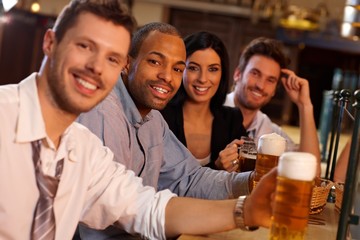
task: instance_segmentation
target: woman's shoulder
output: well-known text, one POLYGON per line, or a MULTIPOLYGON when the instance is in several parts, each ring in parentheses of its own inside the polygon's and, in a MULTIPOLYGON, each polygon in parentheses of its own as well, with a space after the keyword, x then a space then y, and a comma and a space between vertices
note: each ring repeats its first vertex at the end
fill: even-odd
POLYGON ((219 108, 215 109, 216 115, 221 116, 225 119, 230 119, 235 120, 237 119, 242 121, 243 117, 242 113, 241 113, 240 109, 233 107, 223 106, 219 108))
POLYGON ((168 105, 162 110, 160 110, 160 112, 162 115, 166 120, 168 119, 172 119, 177 118, 177 116, 182 110, 182 108, 177 106, 172 105, 168 105))
POLYGON ((180 108, 179 106, 173 105, 168 104, 164 109, 160 110, 161 113, 170 113, 177 112, 180 108))

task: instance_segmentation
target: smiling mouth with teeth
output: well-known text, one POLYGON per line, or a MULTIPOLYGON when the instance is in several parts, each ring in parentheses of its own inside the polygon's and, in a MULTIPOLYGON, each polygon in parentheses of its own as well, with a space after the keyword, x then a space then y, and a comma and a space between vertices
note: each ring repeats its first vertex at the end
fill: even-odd
POLYGON ((253 94, 259 97, 262 97, 263 95, 263 94, 256 92, 252 91, 253 94))
POLYGON ((168 91, 165 89, 158 87, 154 87, 152 88, 159 92, 163 94, 165 94, 169 92, 170 91, 168 91))
POLYGON ((80 85, 81 85, 85 88, 91 90, 96 90, 97 88, 97 86, 90 83, 80 78, 76 78, 76 79, 80 85))
POLYGON ((208 87, 197 87, 195 86, 194 88, 199 91, 201 92, 205 91, 209 89, 208 87))

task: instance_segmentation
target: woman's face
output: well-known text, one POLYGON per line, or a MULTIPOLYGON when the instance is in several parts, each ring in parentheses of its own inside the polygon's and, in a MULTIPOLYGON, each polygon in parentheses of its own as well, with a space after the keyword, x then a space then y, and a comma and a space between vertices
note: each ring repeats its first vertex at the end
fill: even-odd
POLYGON ((221 60, 218 54, 211 48, 207 48, 207 49, 195 51, 192 55, 188 56, 186 60, 186 68, 184 72, 183 78, 183 82, 185 90, 188 96, 188 100, 198 103, 210 102, 211 98, 215 95, 220 83, 222 72, 221 60))

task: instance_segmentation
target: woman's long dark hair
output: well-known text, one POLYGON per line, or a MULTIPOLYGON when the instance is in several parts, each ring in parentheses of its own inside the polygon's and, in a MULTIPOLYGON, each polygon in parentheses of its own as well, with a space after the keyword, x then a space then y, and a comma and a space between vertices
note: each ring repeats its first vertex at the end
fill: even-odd
MULTIPOLYGON (((222 72, 218 90, 212 98, 210 104, 210 108, 211 110, 222 106, 225 100, 227 92, 228 92, 230 71, 229 66, 229 58, 228 53, 224 44, 217 36, 208 32, 202 31, 190 35, 184 38, 186 49, 186 58, 190 57, 193 53, 199 50, 203 50, 209 48, 213 49, 219 56, 221 61, 221 66, 222 72)), ((183 105, 185 101, 188 96, 182 83, 178 91, 169 104, 172 105, 183 105)))

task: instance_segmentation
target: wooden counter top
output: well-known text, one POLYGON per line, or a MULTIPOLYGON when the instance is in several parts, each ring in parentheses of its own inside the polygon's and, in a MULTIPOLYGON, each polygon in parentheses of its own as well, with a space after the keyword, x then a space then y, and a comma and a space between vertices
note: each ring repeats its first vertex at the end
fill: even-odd
MULTIPOLYGON (((324 209, 321 213, 314 215, 310 215, 309 223, 307 233, 307 240, 319 239, 330 240, 335 240, 336 238, 339 217, 339 213, 335 209, 334 203, 327 203, 324 209)), ((269 229, 264 228, 260 228, 259 230, 252 232, 248 232, 238 229, 230 231, 219 233, 214 234, 197 236, 187 235, 181 235, 177 240, 241 240, 265 240, 269 238, 269 229)))

